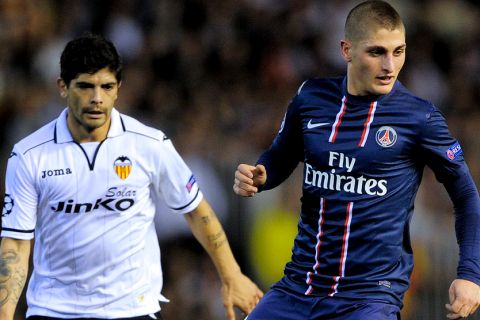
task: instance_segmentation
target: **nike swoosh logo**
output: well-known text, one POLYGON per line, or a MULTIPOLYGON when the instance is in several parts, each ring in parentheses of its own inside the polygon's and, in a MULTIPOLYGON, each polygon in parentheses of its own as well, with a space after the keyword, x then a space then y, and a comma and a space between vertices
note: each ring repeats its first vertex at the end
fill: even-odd
POLYGON ((307 124, 307 128, 310 129, 312 129, 317 127, 326 126, 324 125, 329 125, 329 123, 312 123, 312 122, 311 118, 307 124))

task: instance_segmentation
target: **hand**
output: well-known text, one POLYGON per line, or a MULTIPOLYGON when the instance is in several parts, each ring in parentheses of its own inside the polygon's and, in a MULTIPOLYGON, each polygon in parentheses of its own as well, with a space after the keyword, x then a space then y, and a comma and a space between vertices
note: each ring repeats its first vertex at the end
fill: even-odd
POLYGON ((468 316, 474 313, 477 309, 480 303, 480 286, 470 281, 461 279, 457 279, 452 282, 449 291, 449 297, 450 303, 445 305, 447 310, 451 313, 446 314, 448 319, 457 319, 468 316))
POLYGON ((263 296, 263 292, 247 277, 239 271, 230 277, 222 280, 222 291, 223 303, 226 310, 227 320, 235 320, 234 306, 238 307, 244 314, 249 314, 263 296))
POLYGON ((262 165, 253 166, 245 164, 240 164, 237 168, 235 174, 235 178, 233 188, 234 192, 239 195, 246 197, 251 197, 255 195, 258 191, 258 187, 263 185, 266 181, 266 168, 262 165))

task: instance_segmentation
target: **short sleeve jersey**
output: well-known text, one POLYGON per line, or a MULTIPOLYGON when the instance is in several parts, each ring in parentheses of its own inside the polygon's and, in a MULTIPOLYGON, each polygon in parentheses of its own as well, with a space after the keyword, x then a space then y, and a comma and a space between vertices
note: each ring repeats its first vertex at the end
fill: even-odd
POLYGON ((194 177, 165 134, 113 109, 111 125, 106 139, 98 144, 92 155, 88 155, 82 146, 74 141, 67 127, 67 113, 66 108, 58 118, 16 144, 10 156, 7 167, 5 207, 3 212, 1 236, 19 239, 35 239, 34 254, 34 267, 27 291, 28 310, 26 315, 40 315, 65 318, 81 317, 88 318, 124 318, 153 313, 159 310, 158 301, 164 299, 161 295, 162 281, 159 246, 153 222, 156 210, 150 194, 154 193, 163 199, 172 212, 183 214, 194 210, 203 198, 194 177))
POLYGON ((285 277, 278 285, 305 295, 376 299, 401 305, 403 296, 409 285, 409 279, 413 266, 413 257, 409 233, 409 224, 413 211, 415 198, 425 166, 430 166, 438 180, 444 184, 456 207, 456 224, 461 256, 458 272, 458 277, 480 283, 480 237, 478 231, 480 224, 480 203, 477 190, 464 160, 459 142, 451 136, 443 116, 435 106, 411 93, 398 81, 389 94, 381 96, 351 96, 346 91, 346 78, 311 79, 304 83, 290 104, 280 130, 271 146, 257 161, 267 167, 267 183, 265 189, 273 188, 284 180, 293 170, 299 162, 303 163, 303 188, 301 213, 291 261, 285 267, 285 277))

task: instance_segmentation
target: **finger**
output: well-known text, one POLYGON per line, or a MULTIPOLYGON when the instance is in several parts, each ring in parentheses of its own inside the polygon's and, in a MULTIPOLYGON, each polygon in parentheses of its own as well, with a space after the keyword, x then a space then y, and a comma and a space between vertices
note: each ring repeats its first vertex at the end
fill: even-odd
POLYGON ((260 301, 261 297, 262 299, 264 295, 263 291, 261 291, 257 286, 256 289, 256 294, 260 301))
POLYGON ((241 182, 243 182, 252 185, 254 184, 253 178, 248 176, 243 173, 242 173, 237 170, 235 173, 235 179, 241 182))
POLYGON ((449 292, 449 300, 451 306, 454 303, 455 299, 455 292, 453 287, 451 286, 449 289, 448 294, 449 292))
POLYGON ((459 300, 458 298, 454 300, 452 304, 451 302, 451 311, 455 313, 459 314, 461 309, 464 305, 464 303, 459 300))
POLYGON ((450 319, 457 319, 462 318, 460 315, 453 313, 449 314, 447 314, 447 318, 450 319))
POLYGON ((264 296, 263 292, 259 291, 258 290, 257 295, 258 301, 260 301, 263 297, 264 296))
POLYGON ((235 316, 234 309, 232 304, 225 304, 226 315, 228 320, 235 320, 235 316))
POLYGON ((468 316, 470 313, 471 307, 468 305, 463 305, 458 313, 460 316, 464 317, 468 317, 468 316))
POLYGON ((235 185, 240 189, 244 190, 247 192, 254 193, 258 192, 258 188, 254 185, 252 183, 246 182, 241 181, 237 179, 234 180, 234 185, 235 185))
POLYGON ((234 192, 240 195, 245 196, 252 196, 257 193, 258 189, 257 187, 251 186, 247 184, 245 184, 236 180, 235 181, 233 187, 234 192))
POLYGON ((477 303, 471 308, 470 313, 471 314, 472 314, 476 312, 479 306, 479 304, 477 303))
POLYGON ((239 164, 237 168, 237 172, 238 172, 250 178, 253 178, 254 174, 253 173, 256 169, 256 167, 250 165, 244 164, 239 164))
POLYGON ((445 305, 446 308, 449 312, 446 317, 449 319, 456 319, 461 318, 461 316, 453 311, 452 305, 450 304, 445 304, 445 305))
POLYGON ((450 306, 450 309, 448 308, 451 312, 448 314, 447 313, 447 318, 451 319, 455 319, 468 317, 469 314, 470 316, 471 309, 472 308, 467 305, 462 305, 462 307, 456 312, 452 311, 452 306, 450 306))
POLYGON ((255 194, 251 192, 247 192, 244 190, 239 188, 238 186, 234 185, 233 186, 233 191, 238 195, 245 197, 251 197, 255 194))

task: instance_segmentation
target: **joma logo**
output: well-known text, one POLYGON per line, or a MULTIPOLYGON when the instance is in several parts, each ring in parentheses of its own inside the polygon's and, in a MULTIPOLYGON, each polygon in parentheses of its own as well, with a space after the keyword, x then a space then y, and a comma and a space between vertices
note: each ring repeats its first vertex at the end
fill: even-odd
POLYGON ((42 175, 41 178, 45 178, 55 176, 59 176, 72 174, 72 172, 70 168, 66 168, 64 169, 60 169, 46 170, 42 171, 42 175))

